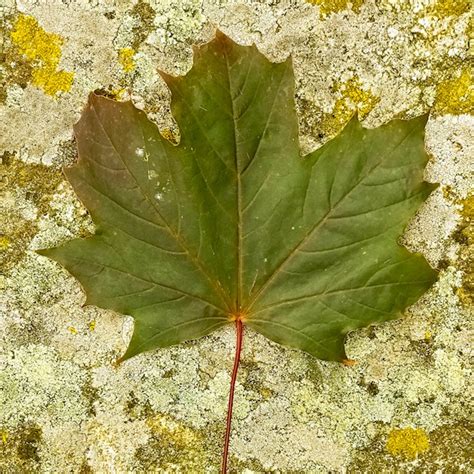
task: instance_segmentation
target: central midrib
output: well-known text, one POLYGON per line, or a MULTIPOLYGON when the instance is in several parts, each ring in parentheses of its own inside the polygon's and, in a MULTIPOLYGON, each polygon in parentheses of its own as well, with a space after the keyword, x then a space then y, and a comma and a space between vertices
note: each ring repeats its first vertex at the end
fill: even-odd
MULTIPOLYGON (((237 290, 235 312, 234 316, 238 316, 238 318, 244 318, 248 316, 246 309, 242 306, 243 302, 243 262, 242 258, 243 226, 242 193, 242 175, 246 172, 257 156, 272 115, 285 74, 282 73, 270 108, 265 126, 255 151, 252 158, 246 165, 243 170, 240 169, 239 150, 237 136, 237 119, 234 106, 234 96, 227 53, 224 49, 224 54, 226 61, 226 66, 229 88, 229 94, 234 136, 234 159, 236 174, 237 233, 237 263, 236 282, 237 290)), ((248 75, 247 71, 246 79, 240 89, 243 89, 245 85, 248 75)), ((253 60, 248 67, 251 68, 253 60)), ((246 307, 250 308, 250 304, 246 307)))
POLYGON ((224 48, 224 54, 226 62, 226 69, 229 88, 229 95, 232 118, 234 146, 234 159, 236 175, 236 198, 237 220, 237 234, 236 257, 237 262, 236 277, 236 301, 234 311, 235 315, 240 315, 242 300, 242 216, 242 207, 241 184, 241 176, 239 162, 239 156, 237 136, 236 118, 234 104, 234 97, 227 52, 224 48))

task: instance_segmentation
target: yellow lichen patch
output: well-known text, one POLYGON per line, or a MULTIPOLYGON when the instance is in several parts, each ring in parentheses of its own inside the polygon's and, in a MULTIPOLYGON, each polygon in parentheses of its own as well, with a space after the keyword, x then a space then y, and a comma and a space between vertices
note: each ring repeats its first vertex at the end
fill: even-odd
POLYGON ((5 431, 1 431, 2 442, 5 444, 6 442, 7 444, 8 438, 8 433, 5 431))
POLYGON ((11 39, 17 46, 22 54, 31 60, 38 60, 46 64, 58 64, 61 54, 61 47, 63 43, 63 39, 58 35, 52 33, 48 33, 40 27, 36 19, 31 16, 20 14, 11 33, 11 39))
POLYGON ((425 431, 418 428, 416 429, 409 427, 408 428, 398 429, 391 431, 387 439, 386 448, 389 453, 393 456, 399 456, 411 460, 416 458, 420 454, 426 452, 429 448, 429 439, 425 431))
POLYGON ((72 86, 74 74, 70 72, 62 71, 55 71, 54 69, 45 67, 33 71, 33 84, 42 89, 49 95, 53 96, 59 92, 68 92, 72 86))
POLYGON ((10 34, 11 41, 21 55, 23 55, 30 64, 32 68, 32 81, 34 85, 42 89, 47 94, 53 96, 60 92, 68 92, 72 86, 74 73, 58 70, 59 63, 61 58, 61 47, 63 43, 63 38, 59 35, 47 32, 42 28, 34 17, 21 14, 18 17, 10 34))
POLYGON ((96 326, 96 322, 97 321, 94 320, 90 321, 88 326, 90 331, 94 331, 96 326))
POLYGON ((471 68, 465 68, 460 72, 459 76, 452 79, 441 82, 438 86, 434 110, 437 114, 470 114, 474 113, 474 85, 471 68))
POLYGON ((263 397, 263 399, 267 400, 272 397, 273 393, 274 392, 270 389, 266 387, 260 387, 259 391, 261 396, 263 397))
POLYGON ((76 328, 72 326, 68 326, 67 329, 71 334, 76 335, 78 332, 76 328))
POLYGON ((311 3, 319 6, 320 10, 321 17, 323 18, 332 13, 336 13, 350 7, 352 10, 358 13, 360 9, 364 2, 364 0, 307 0, 311 3))
POLYGON ((471 0, 438 0, 428 6, 428 12, 434 16, 441 18, 452 16, 459 16, 469 11, 471 7, 471 0))
POLYGON ((118 55, 118 60, 120 64, 125 72, 131 72, 135 69, 136 65, 134 59, 134 55, 137 53, 131 48, 123 48, 119 50, 118 55))
POLYGON ((166 139, 172 143, 177 144, 179 140, 179 138, 178 136, 172 129, 168 128, 164 128, 160 130, 161 135, 166 139))
POLYGON ((355 76, 347 81, 347 82, 341 85, 340 90, 342 93, 344 98, 349 99, 352 104, 356 107, 359 113, 359 116, 362 120, 374 107, 378 103, 380 99, 376 97, 368 90, 363 88, 357 76, 355 76))
POLYGON ((376 438, 363 449, 354 451, 350 465, 346 468, 348 473, 403 473, 407 472, 430 473, 440 472, 453 473, 469 472, 465 467, 471 465, 473 457, 472 440, 473 424, 468 421, 462 421, 457 424, 449 425, 443 425, 430 432, 430 449, 416 460, 416 467, 409 469, 414 466, 403 467, 402 458, 385 455, 380 450, 379 438, 376 438))
POLYGON ((10 243, 10 239, 6 236, 2 235, 1 237, 0 235, 0 251, 6 250, 9 247, 10 243))
POLYGON ((113 95, 114 99, 119 101, 122 100, 124 95, 127 90, 128 89, 122 88, 118 88, 116 89, 111 89, 110 93, 113 95))
POLYGON ((320 124, 320 128, 323 135, 328 138, 336 136, 354 114, 356 110, 361 120, 373 109, 380 99, 372 94, 369 90, 363 88, 357 76, 354 77, 343 83, 334 85, 334 91, 339 97, 336 102, 332 113, 323 115, 320 124))

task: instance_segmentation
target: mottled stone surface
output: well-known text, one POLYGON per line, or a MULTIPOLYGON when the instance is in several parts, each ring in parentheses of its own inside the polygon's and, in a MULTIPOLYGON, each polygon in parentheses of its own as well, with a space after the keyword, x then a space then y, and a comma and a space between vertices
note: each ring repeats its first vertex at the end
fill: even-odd
POLYGON ((0 258, 0 472, 214 472, 218 470, 235 336, 232 326, 201 340, 139 356, 117 367, 113 363, 126 347, 134 321, 109 311, 82 306, 85 297, 78 283, 56 264, 33 252, 94 231, 89 217, 59 170, 76 159, 71 126, 78 119, 89 92, 95 88, 122 101, 130 97, 171 137, 180 138, 169 112, 169 93, 157 70, 183 75, 192 65, 192 45, 209 40, 217 27, 242 44, 254 43, 271 60, 280 61, 293 54, 302 147, 308 152, 334 136, 357 109, 366 127, 375 127, 395 117, 412 117, 430 111, 425 144, 432 157, 425 178, 440 185, 408 227, 402 241, 409 249, 422 253, 439 272, 439 281, 401 320, 352 333, 347 340, 348 355, 358 363, 352 367, 318 361, 307 355, 281 347, 252 332, 247 333, 237 388, 230 461, 236 472, 473 472, 470 448, 472 409, 466 396, 473 389, 469 359, 472 355, 473 221, 474 92, 469 57, 472 52, 472 14, 467 0, 411 1, 381 0, 245 1, 190 0, 122 1, 4 1, 0 3, 2 46, 0 85, 0 258))

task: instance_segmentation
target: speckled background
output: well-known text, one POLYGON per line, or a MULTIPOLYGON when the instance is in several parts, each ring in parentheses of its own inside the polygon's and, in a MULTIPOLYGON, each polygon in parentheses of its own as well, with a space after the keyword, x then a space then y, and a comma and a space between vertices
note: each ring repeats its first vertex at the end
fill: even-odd
POLYGON ((85 297, 78 283, 57 264, 33 252, 94 231, 90 218, 61 174, 61 166, 71 164, 77 156, 71 130, 91 90, 97 89, 120 100, 132 99, 172 138, 180 135, 169 113, 169 93, 156 68, 183 75, 192 65, 192 45, 211 39, 216 26, 242 45, 254 43, 273 62, 293 54, 302 150, 310 151, 336 135, 356 109, 366 127, 375 127, 395 117, 409 118, 430 111, 425 144, 431 156, 425 179, 441 184, 410 224, 402 240, 409 249, 422 253, 439 272, 439 282, 398 321, 351 333, 347 342, 348 355, 358 363, 353 367, 321 362, 300 352, 285 349, 248 330, 237 388, 231 447, 231 465, 234 472, 472 472, 472 405, 467 395, 473 392, 470 364, 472 330, 474 178, 474 94, 471 67, 473 19, 468 0, 316 0, 312 1, 122 0, 1 0, 0 181, 0 473, 218 472, 235 335, 232 327, 200 340, 138 356, 116 368, 113 363, 125 349, 134 321, 96 307, 82 307, 85 297))

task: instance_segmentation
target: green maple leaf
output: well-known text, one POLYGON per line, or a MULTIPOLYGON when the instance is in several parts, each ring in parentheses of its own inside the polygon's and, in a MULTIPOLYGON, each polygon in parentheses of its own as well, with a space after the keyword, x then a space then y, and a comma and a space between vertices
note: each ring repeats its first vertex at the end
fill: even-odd
POLYGON ((427 161, 423 140, 426 116, 408 121, 397 120, 375 130, 363 129, 355 117, 334 140, 304 158, 300 156, 294 97, 294 79, 291 60, 272 65, 255 47, 241 47, 219 33, 215 40, 195 51, 194 67, 183 79, 162 74, 172 93, 172 112, 180 127, 181 139, 177 146, 161 136, 155 124, 130 103, 120 103, 92 94, 75 131, 79 152, 78 163, 64 172, 97 225, 95 235, 40 252, 59 262, 80 281, 87 295, 86 303, 128 314, 135 319, 134 333, 123 360, 148 350, 203 336, 236 320, 237 344, 231 384, 222 472, 226 471, 233 398, 244 324, 281 344, 301 349, 321 359, 345 360, 344 338, 350 330, 396 318, 434 282, 436 274, 421 256, 412 254, 396 243, 407 223, 435 186, 423 182, 423 169, 427 161))
POLYGON ((304 158, 300 156, 294 97, 294 78, 291 59, 279 64, 271 63, 253 47, 240 47, 222 34, 196 51, 193 68, 184 78, 162 74, 172 93, 172 112, 180 128, 181 140, 177 146, 165 139, 143 113, 129 102, 120 103, 92 94, 75 131, 79 152, 79 162, 65 171, 70 183, 91 214, 98 230, 88 239, 78 239, 41 253, 58 261, 82 283, 88 303, 134 316, 135 330, 124 359, 146 351, 201 337, 237 319, 270 339, 327 360, 344 360, 344 336, 354 329, 396 318, 432 284, 436 275, 423 258, 404 249, 396 242, 410 218, 435 186, 423 182, 422 173, 427 160, 423 142, 426 117, 405 121, 396 120, 375 130, 363 129, 355 117, 334 140, 304 158))

